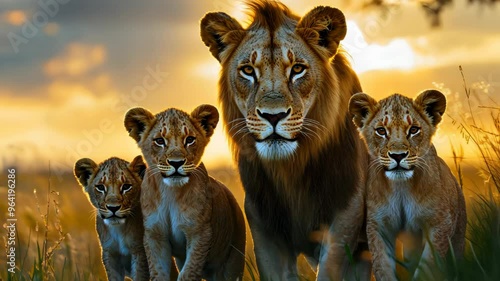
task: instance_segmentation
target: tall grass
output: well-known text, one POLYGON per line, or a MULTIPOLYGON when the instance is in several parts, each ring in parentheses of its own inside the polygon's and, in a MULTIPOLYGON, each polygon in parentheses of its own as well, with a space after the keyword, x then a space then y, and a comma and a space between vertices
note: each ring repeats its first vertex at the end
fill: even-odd
MULTIPOLYGON (((89 266, 96 264, 93 252, 96 252, 90 246, 95 247, 90 241, 82 241, 89 247, 88 252, 78 253, 79 256, 88 256, 88 262, 81 262, 81 257, 75 261, 75 242, 70 234, 64 231, 61 219, 60 195, 58 191, 54 190, 51 182, 50 167, 49 174, 45 176, 47 180, 46 188, 33 188, 32 199, 26 199, 25 186, 16 187, 17 202, 16 215, 18 219, 18 224, 16 230, 16 263, 15 274, 2 270, 0 274, 0 280, 16 281, 33 280, 37 281, 56 280, 102 280, 98 270, 89 266)), ((23 175, 18 175, 19 182, 23 182, 23 175)))
MULTIPOLYGON (((486 93, 476 92, 467 85, 463 68, 459 67, 462 78, 470 118, 468 122, 463 119, 459 121, 454 121, 466 141, 474 146, 481 157, 480 169, 487 188, 487 194, 476 193, 469 205, 466 254, 464 259, 455 263, 456 267, 453 276, 455 280, 500 280, 500 185, 500 107, 477 105, 478 109, 488 110, 490 119, 489 126, 477 118, 477 109, 472 106, 472 99, 481 100, 481 98, 473 95, 480 95, 486 93)), ((463 185, 462 174, 458 165, 459 182, 463 185)), ((494 100, 489 102, 495 104, 494 100)))

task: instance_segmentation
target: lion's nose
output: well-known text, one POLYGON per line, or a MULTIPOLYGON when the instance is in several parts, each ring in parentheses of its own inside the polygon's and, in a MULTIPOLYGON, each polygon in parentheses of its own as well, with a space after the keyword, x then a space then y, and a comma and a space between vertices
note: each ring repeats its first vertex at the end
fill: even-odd
POLYGON ((406 153, 388 153, 388 156, 396 161, 398 164, 404 159, 408 156, 408 152, 404 152, 406 153))
POLYGON ((279 121, 285 118, 291 113, 291 109, 290 108, 285 112, 280 112, 275 114, 271 113, 264 112, 258 109, 257 110, 258 115, 266 120, 275 128, 279 121))
POLYGON ((121 207, 120 205, 110 206, 112 205, 106 205, 107 209, 113 213, 114 215, 121 207))
POLYGON ((176 170, 180 167, 185 163, 185 159, 181 160, 169 160, 167 161, 169 165, 170 165, 176 169, 176 170))

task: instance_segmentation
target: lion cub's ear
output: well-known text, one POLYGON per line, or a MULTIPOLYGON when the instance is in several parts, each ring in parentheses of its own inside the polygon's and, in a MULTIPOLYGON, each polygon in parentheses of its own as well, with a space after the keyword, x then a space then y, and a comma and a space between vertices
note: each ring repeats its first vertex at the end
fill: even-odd
POLYGON ((147 110, 139 107, 131 109, 126 113, 124 123, 125 127, 129 134, 136 142, 140 142, 142 136, 145 131, 155 118, 154 115, 147 110))
POLYGON ((246 32, 239 23, 235 19, 223 12, 213 12, 211 13, 207 13, 201 21, 200 25, 201 33, 200 31, 201 37, 206 46, 208 46, 212 55, 220 62, 224 61, 222 53, 230 47, 234 47, 238 45, 246 34, 246 32))
POLYGON ((201 105, 194 109, 192 113, 191 112, 191 117, 199 123, 205 131, 208 138, 212 136, 215 129, 219 120, 219 114, 217 110, 213 105, 201 105))
POLYGON ((344 39, 347 31, 347 28, 344 14, 340 10, 326 6, 318 6, 305 15, 299 22, 296 28, 296 32, 307 42, 314 47, 317 46, 319 50, 327 51, 327 56, 330 57, 336 54, 340 41, 344 39))
POLYGON ((142 179, 144 178, 146 167, 147 169, 146 164, 145 164, 141 155, 137 155, 133 160, 128 166, 131 171, 138 175, 142 179))
POLYGON ((96 163, 92 160, 88 158, 84 158, 79 160, 75 163, 74 170, 74 174, 79 183, 87 190, 87 188, 90 178, 98 171, 98 167, 96 163))
POLYGON ((435 126, 442 120, 442 116, 446 109, 446 99, 444 95, 440 92, 436 90, 427 90, 420 93, 414 101, 414 105, 419 108, 429 116, 431 120, 432 125, 435 126))
POLYGON ((349 104, 349 111, 353 117, 353 121, 355 125, 359 128, 363 127, 368 116, 376 111, 378 106, 378 102, 374 99, 368 95, 364 93, 357 93, 351 97, 349 104))

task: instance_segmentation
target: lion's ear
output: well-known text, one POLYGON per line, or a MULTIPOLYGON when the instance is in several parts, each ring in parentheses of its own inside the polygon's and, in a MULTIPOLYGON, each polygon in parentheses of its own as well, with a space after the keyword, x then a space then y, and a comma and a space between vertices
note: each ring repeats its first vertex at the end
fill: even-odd
POLYGON ((79 183, 86 189, 87 189, 88 184, 91 177, 97 172, 98 168, 97 164, 92 160, 88 158, 84 158, 79 160, 75 163, 74 170, 74 174, 79 183))
POLYGON ((131 109, 126 113, 124 123, 125 127, 129 134, 136 142, 140 142, 143 134, 155 118, 154 115, 147 110, 139 107, 131 109))
POLYGON ((347 28, 344 14, 340 10, 326 6, 318 6, 305 15, 299 22, 296 28, 296 32, 308 43, 314 47, 319 47, 319 49, 327 52, 328 58, 336 54, 340 41, 344 39, 347 31, 347 28))
POLYGON ((378 104, 376 100, 364 93, 357 93, 351 97, 349 104, 349 111, 353 117, 353 122, 358 128, 362 128, 365 124, 367 117, 375 111, 378 104))
POLYGON ((137 155, 129 165, 129 169, 139 176, 142 180, 144 177, 146 168, 147 168, 146 164, 145 164, 141 155, 137 155))
POLYGON ((236 20, 225 13, 221 12, 213 12, 206 14, 200 23, 200 30, 201 37, 206 46, 208 46, 212 55, 220 62, 224 61, 222 53, 231 47, 237 46, 242 40, 246 33, 240 24, 236 20))
POLYGON ((414 105, 419 108, 429 116, 431 120, 433 126, 437 126, 438 123, 442 120, 442 116, 446 109, 446 98, 440 91, 434 90, 427 90, 420 93, 414 101, 414 105))
POLYGON ((191 112, 191 117, 199 123, 205 131, 207 137, 211 137, 213 134, 219 120, 219 114, 217 110, 213 105, 201 105, 194 109, 192 113, 191 112))

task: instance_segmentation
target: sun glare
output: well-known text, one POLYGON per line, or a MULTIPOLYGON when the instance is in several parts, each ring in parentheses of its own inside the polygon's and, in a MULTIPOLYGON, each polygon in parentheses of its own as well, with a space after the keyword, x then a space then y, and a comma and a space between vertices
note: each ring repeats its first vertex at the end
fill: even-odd
POLYGON ((366 41, 363 33, 356 23, 353 21, 347 21, 347 27, 348 29, 346 37, 342 42, 343 46, 353 59, 353 68, 357 73, 361 73, 373 70, 381 70, 394 69, 407 70, 412 69, 415 65, 415 55, 413 50, 409 43, 405 40, 400 38, 394 39, 384 45, 378 44, 370 44, 366 41))
POLYGON ((6 12, 3 16, 5 22, 6 21, 8 24, 16 26, 20 26, 25 23, 26 19, 26 14, 24 11, 20 10, 14 10, 6 12))

